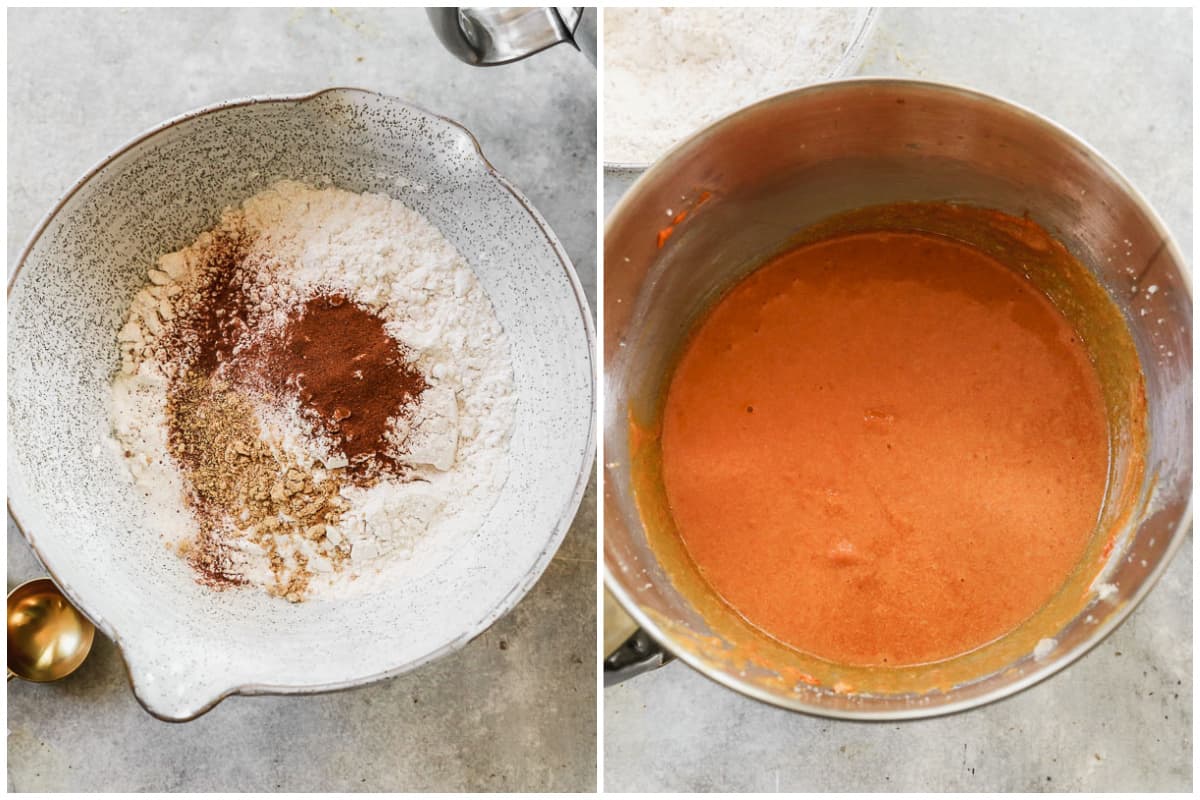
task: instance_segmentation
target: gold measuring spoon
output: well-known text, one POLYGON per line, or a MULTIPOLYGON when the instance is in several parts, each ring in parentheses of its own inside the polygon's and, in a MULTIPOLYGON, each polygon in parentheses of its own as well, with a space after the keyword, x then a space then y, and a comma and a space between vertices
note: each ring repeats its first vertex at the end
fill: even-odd
POLYGON ((91 622, 68 601, 50 578, 39 578, 21 584, 9 592, 7 600, 8 680, 16 677, 35 682, 49 682, 59 680, 74 672, 85 660, 93 644, 95 629, 91 622))

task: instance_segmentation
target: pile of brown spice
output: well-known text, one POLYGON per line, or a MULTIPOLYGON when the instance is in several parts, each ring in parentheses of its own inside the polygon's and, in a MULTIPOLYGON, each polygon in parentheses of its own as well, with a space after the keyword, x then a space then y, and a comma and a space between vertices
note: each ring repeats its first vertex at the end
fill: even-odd
POLYGON ((282 331, 270 333, 252 343, 223 370, 230 380, 255 388, 268 396, 295 399, 300 413, 327 448, 345 455, 350 480, 368 486, 383 472, 403 477, 406 470, 391 451, 388 437, 395 417, 408 416, 429 384, 408 358, 399 343, 386 332, 382 319, 338 293, 312 297, 296 311, 282 331))
POLYGON ((291 561, 279 550, 279 536, 298 537, 339 569, 350 555, 345 543, 336 537, 337 546, 327 537, 327 526, 336 525, 347 503, 339 494, 342 482, 334 471, 319 476, 301 467, 292 457, 265 444, 250 401, 217 379, 191 376, 174 382, 168 396, 169 448, 190 480, 192 504, 202 522, 200 537, 186 555, 208 585, 220 586, 244 582, 231 571, 230 546, 243 537, 266 550, 275 582, 269 591, 293 601, 302 599, 311 576, 306 555, 294 553, 291 561))

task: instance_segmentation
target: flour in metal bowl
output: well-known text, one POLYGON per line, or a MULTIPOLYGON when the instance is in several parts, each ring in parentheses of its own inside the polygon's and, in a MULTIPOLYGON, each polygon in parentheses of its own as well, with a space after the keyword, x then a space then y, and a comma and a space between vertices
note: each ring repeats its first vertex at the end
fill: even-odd
POLYGON ((218 589, 249 585, 294 602, 313 596, 362 590, 383 563, 409 558, 428 542, 467 537, 482 524, 508 478, 508 449, 516 403, 508 344, 489 297, 462 256, 427 219, 391 197, 281 182, 223 213, 219 223, 188 247, 161 257, 136 296, 118 337, 123 365, 111 384, 110 407, 114 438, 168 545, 189 561, 200 581, 218 589))
POLYGON ((623 164, 648 164, 691 134, 737 109, 779 92, 835 77, 863 24, 865 9, 845 8, 611 8, 605 10, 604 45, 605 82, 604 97, 605 162, 623 164))

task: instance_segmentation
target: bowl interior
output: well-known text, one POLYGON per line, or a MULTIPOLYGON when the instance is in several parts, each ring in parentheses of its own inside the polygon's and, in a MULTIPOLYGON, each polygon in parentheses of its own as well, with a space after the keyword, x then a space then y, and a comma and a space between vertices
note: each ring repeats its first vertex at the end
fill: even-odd
POLYGON ((1064 666, 1111 630, 1149 589, 1186 532, 1191 490, 1191 305, 1181 260, 1160 223, 1118 174, 1073 137, 1027 111, 969 91, 905 81, 865 80, 833 83, 781 96, 739 112, 695 136, 643 176, 612 213, 606 234, 605 420, 606 454, 605 558, 609 584, 639 622, 690 664, 739 691, 795 709, 860 719, 922 716, 974 705, 1018 689, 1064 666), (674 357, 695 320, 723 290, 810 225, 862 207, 913 201, 950 201, 1029 217, 1062 243, 1091 271, 1118 308, 1131 334, 1146 379, 1147 435, 1145 466, 1130 464, 1134 498, 1104 572, 1078 612, 1034 655, 1032 647, 1007 654, 1003 669, 990 668, 934 691, 846 694, 810 685, 788 668, 786 647, 773 648, 725 607, 680 577, 674 565, 687 556, 662 550, 635 503, 629 420, 652 426, 674 357), (663 243, 656 233, 680 207, 693 210, 663 243))
POLYGON ((236 103, 176 121, 126 147, 77 187, 34 238, 9 291, 9 495, 12 512, 58 583, 123 650, 138 696, 153 713, 170 718, 191 717, 230 691, 296 691, 339 687, 402 671, 465 643, 515 604, 536 580, 562 540, 582 495, 592 451, 593 381, 589 311, 567 257, 534 209, 484 161, 473 138, 457 125, 390 98, 354 90, 332 90, 306 98, 236 103), (378 592, 293 605, 252 590, 214 592, 196 583, 190 568, 166 548, 147 518, 121 458, 109 441, 105 389, 119 362, 115 336, 134 293, 157 256, 185 245, 216 222, 221 210, 282 179, 392 195, 426 216, 462 253, 489 294, 509 341, 518 399, 507 485, 481 530, 383 576, 378 592))

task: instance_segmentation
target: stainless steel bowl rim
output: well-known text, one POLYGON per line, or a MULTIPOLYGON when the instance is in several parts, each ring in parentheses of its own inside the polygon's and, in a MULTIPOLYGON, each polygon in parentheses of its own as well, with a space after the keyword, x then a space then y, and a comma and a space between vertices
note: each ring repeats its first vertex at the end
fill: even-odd
MULTIPOLYGON (((1155 586, 1186 539, 1185 533, 1192 525, 1194 494, 1189 494, 1186 510, 1173 531, 1170 544, 1155 568, 1141 584, 1132 598, 1097 627, 1093 635, 1056 660, 1034 668, 1020 679, 979 696, 930 708, 924 707, 890 711, 849 711, 825 708, 805 702, 802 695, 786 697, 768 692, 728 674, 714 669, 688 648, 676 646, 669 633, 639 607, 616 578, 606 559, 603 567, 605 584, 629 615, 660 644, 689 666, 718 683, 754 699, 784 708, 822 717, 863 721, 890 721, 928 718, 961 712, 1009 697, 1053 675, 1073 663, 1101 642, 1127 619, 1155 586)), ((1114 183, 1132 199, 1154 225, 1177 263, 1186 263, 1170 231, 1153 208, 1125 176, 1082 137, 1028 107, 1001 97, 960 85, 896 77, 857 77, 825 82, 778 94, 728 115, 676 145, 662 158, 639 176, 609 213, 613 218, 636 193, 640 185, 669 170, 674 156, 707 130, 732 123, 752 110, 802 95, 822 92, 834 87, 884 85, 910 85, 917 88, 941 90, 1005 105, 1073 142, 1102 169, 1108 172, 1114 183)), ((1185 290, 1191 298, 1191 272, 1185 269, 1181 274, 1185 290)))
MULTIPOLYGON (((40 220, 23 246, 7 286, 7 294, 11 295, 27 258, 48 226, 65 205, 94 177, 117 158, 160 133, 190 120, 227 109, 266 103, 300 103, 333 93, 354 93, 383 97, 381 93, 356 87, 338 86, 300 94, 257 95, 223 101, 182 113, 148 129, 106 155, 71 185, 40 220)), ((127 678, 139 703, 148 713, 165 722, 185 722, 199 718, 231 695, 302 695, 328 693, 362 686, 409 671, 461 649, 491 625, 484 625, 414 663, 404 664, 377 674, 345 681, 307 686, 244 685, 229 689, 187 717, 164 717, 146 704, 137 691, 137 683, 127 663, 122 659, 127 678)), ((596 336, 586 297, 570 259, 546 221, 522 193, 497 171, 484 154, 478 140, 470 130, 457 121, 405 100, 387 96, 390 100, 437 119, 458 130, 469 142, 488 173, 504 187, 533 219, 553 249, 576 298, 586 335, 590 357, 595 360, 596 336)), ((590 476, 589 465, 595 461, 596 433, 594 423, 589 431, 586 449, 570 500, 547 541, 547 546, 528 574, 530 588, 545 571, 566 534, 582 501, 590 476)), ((120 636, 75 593, 71 586, 58 578, 46 562, 37 544, 37 537, 22 522, 10 499, 6 498, 8 512, 17 528, 53 581, 75 606, 123 652, 124 646, 120 636)), ((497 609, 496 620, 509 613, 526 594, 517 587, 497 609)), ((592 396, 596 395, 595 366, 589 371, 593 377, 592 396)))

